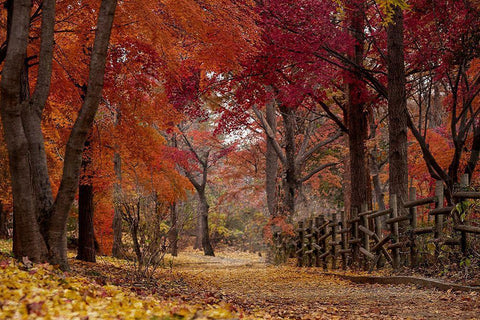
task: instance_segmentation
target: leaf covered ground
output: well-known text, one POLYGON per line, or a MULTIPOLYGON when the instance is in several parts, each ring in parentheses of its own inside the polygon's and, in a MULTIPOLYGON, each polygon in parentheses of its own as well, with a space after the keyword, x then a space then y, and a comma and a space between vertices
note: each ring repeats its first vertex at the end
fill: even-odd
POLYGON ((446 292, 409 286, 365 285, 355 284, 326 275, 319 269, 302 269, 289 266, 277 267, 267 267, 257 255, 232 252, 219 253, 217 257, 204 257, 198 252, 181 253, 176 259, 167 258, 165 265, 153 279, 145 279, 135 275, 133 264, 120 260, 100 257, 98 263, 94 264, 81 262, 71 259, 72 269, 68 274, 48 265, 36 265, 32 266, 14 261, 4 253, 0 257, 0 319, 233 319, 237 318, 254 319, 357 319, 365 318, 388 319, 480 319, 480 298, 477 292, 446 292))

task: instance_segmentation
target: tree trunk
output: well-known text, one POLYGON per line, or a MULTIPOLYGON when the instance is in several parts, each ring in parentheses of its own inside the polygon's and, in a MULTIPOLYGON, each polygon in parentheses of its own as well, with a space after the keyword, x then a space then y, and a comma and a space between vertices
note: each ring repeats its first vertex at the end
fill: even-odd
POLYGON ((114 158, 114 167, 115 177, 113 201, 114 201, 114 214, 112 226, 113 232, 113 239, 112 256, 118 258, 123 258, 122 228, 122 217, 120 204, 121 200, 122 187, 121 186, 122 178, 121 161, 121 157, 119 153, 115 151, 114 158))
POLYGON ((112 23, 116 4, 116 0, 103 0, 100 9, 92 56, 86 97, 67 144, 62 181, 55 202, 51 210, 51 192, 46 165, 44 147, 40 127, 41 115, 49 93, 54 42, 53 36, 55 20, 55 1, 47 0, 43 1, 40 51, 37 81, 35 90, 30 100, 22 102, 22 75, 27 49, 32 4, 30 0, 15 0, 12 12, 7 52, 5 58, 0 85, 1 113, 6 144, 9 155, 14 212, 14 253, 17 258, 27 257, 34 262, 43 262, 47 260, 53 264, 57 264, 64 269, 68 269, 66 250, 66 224, 69 212, 74 199, 77 187, 83 147, 94 118, 101 96, 107 51, 112 23), (39 221, 45 227, 40 228, 39 221), (46 211, 45 216, 39 212, 46 211))
POLYGON ((68 141, 66 149, 63 173, 57 197, 54 204, 54 209, 48 225, 47 241, 49 245, 49 261, 53 264, 57 264, 64 269, 68 269, 66 238, 66 226, 67 220, 75 195, 79 178, 79 174, 82 158, 83 147, 91 127, 102 96, 103 83, 104 77, 107 52, 113 21, 116 4, 116 0, 102 0, 100 8, 91 59, 87 91, 84 102, 74 125, 68 141))
POLYGON ((193 249, 197 249, 199 250, 203 248, 202 243, 202 218, 201 213, 199 210, 197 217, 197 226, 195 240, 194 244, 193 249))
POLYGON ((295 160, 295 126, 296 124, 295 113, 293 109, 281 105, 280 108, 284 124, 285 136, 285 147, 286 165, 284 169, 285 173, 285 176, 283 180, 284 194, 283 205, 281 209, 281 214, 287 217, 292 217, 295 212, 295 197, 297 189, 297 182, 295 160))
MULTIPOLYGON (((131 232, 132 240, 134 245, 134 249, 139 266, 139 267, 143 266, 143 258, 141 250, 139 241, 138 240, 138 228, 139 228, 138 224, 139 222, 137 218, 137 222, 136 220, 131 227, 131 232)), ((140 210, 140 204, 139 204, 137 209, 140 210)))
POLYGON ((21 99, 21 80, 27 48, 30 19, 31 1, 27 0, 16 1, 11 16, 11 28, 9 35, 8 47, 2 72, 2 78, 0 83, 1 111, 5 140, 9 156, 10 171, 12 184, 15 235, 13 248, 14 254, 17 258, 27 257, 34 262, 44 262, 47 258, 47 246, 42 236, 37 222, 35 194, 31 179, 32 174, 29 155, 29 145, 22 121, 21 113, 24 108, 21 99))
POLYGON ((204 251, 204 255, 209 256, 215 256, 214 251, 209 238, 209 233, 208 216, 209 206, 204 192, 199 194, 199 213, 201 220, 201 224, 202 246, 204 251))
MULTIPOLYGON (((395 7, 394 12, 393 21, 389 24, 387 29, 388 63, 388 110, 389 132, 389 191, 390 195, 397 194, 398 204, 405 203, 408 199, 408 170, 407 147, 407 112, 406 103, 404 53, 403 48, 403 15, 400 7, 395 7)), ((408 225, 408 221, 399 223, 400 232, 404 231, 408 225)), ((404 214, 400 212, 399 215, 404 214)))
MULTIPOLYGON (((367 155, 366 142, 368 135, 368 120, 365 102, 365 96, 367 93, 366 84, 361 80, 361 76, 354 72, 349 74, 346 80, 347 86, 347 98, 346 121, 348 132, 350 175, 350 209, 357 208, 359 213, 362 205, 366 203, 371 206, 370 187, 370 178, 369 169, 367 163, 367 155)), ((352 59, 356 65, 362 66, 364 58, 364 12, 363 5, 357 0, 353 5, 350 20, 351 31, 355 40, 355 44, 352 59)))
POLYGON ((170 252, 173 256, 177 256, 178 252, 178 229, 177 225, 178 221, 177 208, 176 203, 172 203, 170 207, 170 217, 171 225, 170 229, 168 233, 168 237, 170 246, 170 252))
POLYGON ((79 212, 78 216, 79 232, 77 259, 89 262, 96 262, 95 255, 96 255, 95 244, 95 240, 93 219, 94 215, 93 194, 93 186, 91 181, 92 175, 87 171, 91 170, 91 156, 88 149, 90 144, 90 137, 85 144, 85 149, 82 164, 82 168, 83 176, 79 184, 79 212))
MULTIPOLYGON (((266 167, 265 171, 266 177, 265 181, 266 185, 266 190, 267 204, 270 216, 270 217, 274 218, 277 214, 277 185, 278 163, 278 156, 273 145, 273 140, 266 134, 266 167)), ((275 101, 273 100, 266 103, 266 120, 268 124, 274 133, 276 133, 277 129, 276 115, 275 110, 275 101)))

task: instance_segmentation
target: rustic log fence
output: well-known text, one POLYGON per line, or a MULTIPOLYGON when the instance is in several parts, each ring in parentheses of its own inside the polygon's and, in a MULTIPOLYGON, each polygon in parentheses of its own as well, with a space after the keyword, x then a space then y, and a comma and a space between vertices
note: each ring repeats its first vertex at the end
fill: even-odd
POLYGON ((380 267, 388 263, 395 269, 404 266, 417 267, 421 260, 419 253, 419 242, 433 244, 434 248, 433 259, 438 259, 439 253, 444 246, 455 248, 464 258, 468 254, 469 242, 469 234, 480 235, 480 227, 472 224, 466 220, 462 211, 459 206, 465 199, 480 199, 480 192, 466 191, 468 184, 468 176, 461 179, 460 189, 452 194, 454 202, 453 206, 444 207, 444 189, 442 181, 437 181, 435 188, 435 196, 417 199, 415 188, 410 188, 408 201, 404 203, 400 202, 394 194, 390 198, 389 208, 384 210, 368 210, 367 204, 362 206, 360 212, 354 208, 348 220, 345 211, 333 213, 299 221, 295 231, 295 237, 285 235, 275 234, 274 239, 278 257, 295 256, 298 267, 319 267, 337 269, 341 261, 342 267, 352 266, 371 270, 376 267, 380 267), (426 207, 428 211, 427 216, 435 217, 422 222, 422 226, 418 226, 418 207, 426 207))

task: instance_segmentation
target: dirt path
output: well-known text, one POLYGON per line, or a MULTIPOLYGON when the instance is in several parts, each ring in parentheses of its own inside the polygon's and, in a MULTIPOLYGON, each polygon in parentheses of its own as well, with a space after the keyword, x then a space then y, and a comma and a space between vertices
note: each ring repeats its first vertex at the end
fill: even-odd
POLYGON ((356 284, 323 274, 322 270, 287 267, 266 267, 261 258, 251 255, 222 255, 218 257, 205 257, 195 253, 185 253, 176 260, 176 272, 192 288, 197 292, 205 292, 205 296, 213 303, 229 302, 248 315, 260 318, 327 319, 480 319, 480 297, 479 293, 445 292, 430 289, 424 289, 406 285, 395 286, 385 285, 356 284))

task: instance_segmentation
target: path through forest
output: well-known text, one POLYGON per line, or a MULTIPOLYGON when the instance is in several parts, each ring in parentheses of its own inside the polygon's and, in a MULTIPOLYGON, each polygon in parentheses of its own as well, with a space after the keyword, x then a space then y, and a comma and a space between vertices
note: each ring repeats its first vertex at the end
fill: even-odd
POLYGON ((263 318, 328 319, 355 319, 359 318, 392 319, 480 319, 480 298, 478 293, 443 291, 419 288, 411 285, 384 285, 356 284, 326 275, 319 269, 309 269, 286 266, 281 267, 265 266, 261 257, 245 254, 222 254, 218 257, 207 257, 191 252, 181 254, 175 263, 176 274, 192 289, 203 294, 204 301, 208 303, 217 303, 226 302, 232 304, 245 314, 263 318))

